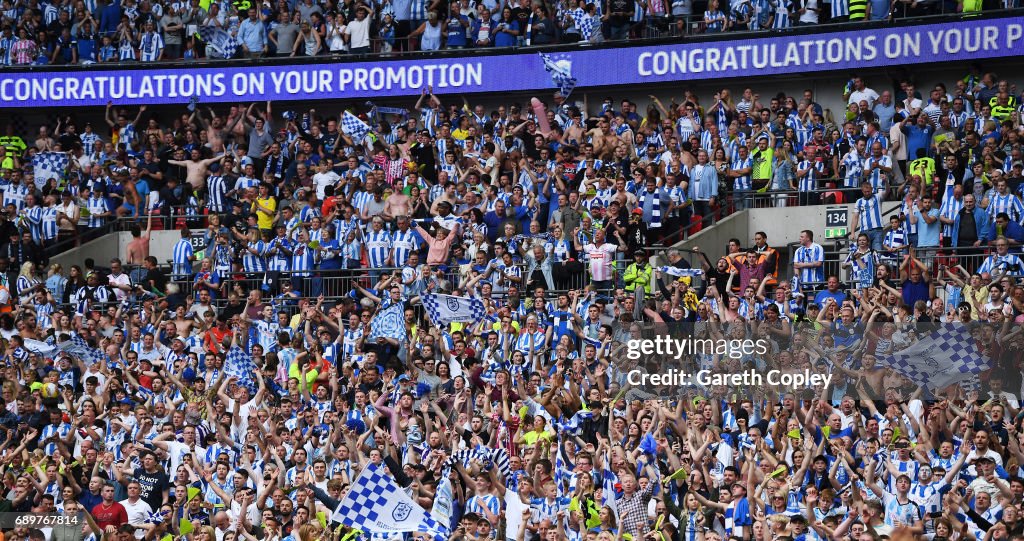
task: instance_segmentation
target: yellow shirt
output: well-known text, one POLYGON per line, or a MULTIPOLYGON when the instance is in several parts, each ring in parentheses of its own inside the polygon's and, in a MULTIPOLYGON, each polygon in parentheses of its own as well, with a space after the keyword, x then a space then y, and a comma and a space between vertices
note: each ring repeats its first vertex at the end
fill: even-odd
POLYGON ((320 373, 315 369, 307 370, 306 375, 306 381, 302 383, 301 376, 301 372, 298 366, 298 363, 292 363, 289 369, 288 374, 289 378, 294 378, 299 381, 299 387, 301 391, 304 388, 310 388, 317 378, 320 373))
POLYGON ((270 210, 269 214, 265 213, 262 209, 258 209, 255 202, 252 207, 252 212, 256 214, 258 222, 259 229, 268 230, 273 229, 273 221, 275 216, 277 203, 275 198, 271 196, 265 199, 261 199, 257 198, 256 202, 263 207, 270 210))
MULTIPOLYGON (((520 324, 516 321, 511 321, 511 325, 517 334, 520 332, 520 324)), ((492 326, 492 331, 501 331, 501 322, 495 322, 492 326)))
POLYGON ((523 439, 527 445, 534 445, 538 440, 542 439, 546 441, 550 441, 552 436, 551 433, 546 430, 542 431, 531 431, 523 434, 523 439))

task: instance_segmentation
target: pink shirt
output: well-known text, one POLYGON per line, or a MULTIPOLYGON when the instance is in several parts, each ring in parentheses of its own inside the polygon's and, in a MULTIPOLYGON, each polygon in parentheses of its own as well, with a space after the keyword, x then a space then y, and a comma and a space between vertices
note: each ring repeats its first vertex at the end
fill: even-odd
POLYGON ((460 226, 456 223, 454 227, 443 240, 436 239, 418 224, 416 225, 415 229, 420 235, 428 247, 428 251, 426 261, 427 265, 438 265, 447 264, 448 260, 449 251, 452 244, 459 236, 458 231, 460 226))
POLYGON ((588 255, 590 263, 590 272, 594 281, 607 281, 612 279, 612 267, 615 261, 615 255, 618 249, 617 245, 606 243, 600 246, 593 244, 587 244, 584 248, 584 252, 588 255))

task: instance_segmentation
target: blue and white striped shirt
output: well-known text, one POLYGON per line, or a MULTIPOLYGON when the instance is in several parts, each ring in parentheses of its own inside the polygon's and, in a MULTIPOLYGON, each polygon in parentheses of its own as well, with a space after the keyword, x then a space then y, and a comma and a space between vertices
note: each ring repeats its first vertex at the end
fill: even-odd
POLYGON ((30 193, 30 188, 23 184, 13 184, 4 188, 3 193, 3 207, 13 204, 16 208, 19 211, 24 208, 25 198, 30 193))
POLYGON ((143 34, 140 43, 140 53, 142 62, 155 62, 160 55, 164 47, 164 42, 162 37, 157 32, 143 34))
POLYGON ((311 249, 305 243, 298 243, 295 247, 292 257, 292 262, 291 269, 293 272, 293 276, 306 277, 310 276, 309 271, 315 269, 315 255, 316 251, 311 249))
POLYGON ((207 180, 207 205, 209 210, 216 213, 226 212, 228 209, 226 202, 227 197, 226 194, 228 190, 224 177, 219 175, 212 175, 207 180))
POLYGON ((356 345, 363 335, 363 328, 358 328, 356 329, 347 329, 343 331, 343 336, 341 352, 343 360, 350 360, 356 353, 356 345))
POLYGON ((265 272, 266 268, 265 258, 267 247, 263 241, 249 242, 247 247, 258 252, 255 254, 246 249, 243 253, 242 260, 244 272, 251 273, 265 272))
POLYGON ((99 135, 93 132, 90 132, 81 134, 80 138, 84 155, 93 156, 99 149, 102 145, 102 141, 99 135))
POLYGON ((58 230, 57 217, 58 211, 56 207, 52 206, 42 209, 41 223, 42 227, 42 238, 47 241, 56 239, 58 235, 58 230))
POLYGON ((101 227, 106 222, 106 217, 98 216, 99 214, 108 212, 108 206, 105 198, 92 196, 87 201, 86 207, 89 213, 88 227, 92 228, 101 227))
POLYGON ((0 59, 0 65, 12 65, 11 56, 11 50, 13 46, 19 39, 15 36, 11 36, 10 38, 0 37, 0 48, 4 51, 0 59))
POLYGON ((268 269, 271 271, 288 271, 291 263, 291 257, 283 250, 292 250, 293 246, 293 242, 286 237, 275 237, 268 248, 268 251, 273 248, 277 248, 277 252, 273 254, 268 262, 268 269))
POLYGON ((843 157, 841 164, 845 171, 844 176, 844 187, 849 188, 859 188, 862 179, 863 169, 863 160, 856 150, 852 150, 843 157))
POLYGON ((1012 221, 1019 223, 1024 215, 1024 206, 1016 195, 1011 193, 1004 195, 994 193, 990 201, 987 209, 990 217, 994 219, 999 213, 1006 213, 1012 221))
POLYGON ((791 7, 789 0, 774 0, 772 3, 774 10, 774 16, 772 24, 772 29, 787 29, 791 27, 791 23, 789 11, 791 7))
POLYGON ((172 255, 173 271, 174 275, 178 277, 185 276, 190 277, 192 274, 192 264, 189 260, 193 255, 193 248, 190 240, 186 238, 181 238, 174 246, 172 255))
MULTIPOLYGON (((739 191, 748 191, 752 189, 751 174, 749 173, 739 176, 734 179, 734 190, 739 191)), ((752 168, 752 160, 749 156, 745 159, 741 159, 738 155, 732 162, 731 166, 733 170, 747 169, 752 168)))
POLYGON ((854 213, 859 216, 859 232, 866 232, 870 230, 878 229, 882 227, 881 208, 881 195, 877 193, 873 193, 869 198, 862 198, 857 201, 854 213))
POLYGON ((383 229, 379 231, 371 231, 365 235, 365 243, 368 255, 369 264, 371 268, 382 268, 386 266, 386 262, 390 254, 392 243, 391 237, 389 233, 383 229))
MULTIPOLYGON (((794 255, 794 263, 801 263, 824 262, 824 251, 821 245, 812 242, 809 247, 801 246, 796 249, 794 255)), ((807 283, 824 282, 824 270, 822 265, 817 267, 800 269, 800 283, 807 283)))
POLYGON ((892 163, 891 158, 884 154, 880 158, 869 157, 864 160, 863 168, 868 176, 867 180, 872 184, 872 187, 876 192, 885 190, 887 178, 882 169, 876 169, 872 170, 872 166, 877 163, 879 166, 884 167, 892 168, 892 163))
POLYGON ((42 217, 43 209, 37 205, 30 208, 25 209, 24 216, 29 225, 29 229, 34 243, 40 244, 42 240, 42 217))
POLYGON ((397 230, 392 234, 391 243, 394 256, 394 266, 401 267, 405 265, 411 253, 419 248, 416 234, 413 230, 409 229, 404 232, 397 230))
POLYGON ((809 192, 818 188, 817 181, 820 175, 824 175, 824 167, 823 162, 818 161, 802 160, 797 167, 797 171, 807 171, 799 178, 798 187, 799 191, 804 192, 809 192))

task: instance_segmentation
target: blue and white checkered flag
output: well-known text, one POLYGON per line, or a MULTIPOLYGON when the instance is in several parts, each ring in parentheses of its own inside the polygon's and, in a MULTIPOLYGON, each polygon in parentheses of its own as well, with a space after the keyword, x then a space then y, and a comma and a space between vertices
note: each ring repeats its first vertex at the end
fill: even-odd
POLYGON ((572 64, 571 60, 567 58, 563 58, 556 60, 546 53, 539 53, 544 64, 545 70, 551 74, 552 81, 558 88, 563 98, 568 98, 575 87, 577 83, 577 79, 572 76, 572 64))
POLYGON ((393 303, 376 314, 371 321, 371 329, 367 339, 370 343, 375 343, 378 338, 391 338, 403 344, 406 340, 406 331, 404 315, 404 306, 400 303, 393 303))
POLYGON ((363 140, 370 131, 371 127, 350 112, 346 110, 341 121, 341 127, 343 132, 351 137, 356 144, 361 144, 363 140))
POLYGON ((41 189, 45 186, 48 180, 52 178, 57 179, 59 184, 64 177, 70 161, 67 153, 61 152, 41 152, 32 157, 32 162, 34 173, 34 180, 37 187, 41 189))
POLYGON ((25 350, 38 354, 49 359, 56 350, 54 346, 47 342, 25 338, 23 341, 25 350))
POLYGON ((257 391, 257 385, 254 378, 257 371, 257 367, 250 354, 246 352, 240 347, 236 346, 232 346, 225 357, 224 370, 227 376, 236 378, 239 385, 246 387, 251 395, 255 395, 257 391))
POLYGON ((940 325, 908 348, 878 359, 879 364, 892 369, 918 385, 924 385, 933 390, 942 389, 958 383, 973 386, 978 382, 978 374, 990 368, 990 362, 980 354, 966 326, 956 323, 940 325))
POLYGON ((343 524, 370 534, 388 534, 418 532, 429 534, 437 541, 445 541, 449 535, 448 528, 440 524, 413 500, 405 492, 385 470, 383 466, 368 464, 352 483, 350 489, 332 516, 332 521, 343 524))
POLYGON ((432 322, 438 326, 448 325, 453 322, 466 323, 474 323, 486 316, 486 308, 481 300, 476 298, 437 294, 425 294, 423 298, 423 304, 432 322))
POLYGON ((214 58, 231 59, 235 54, 239 44, 236 38, 229 32, 213 26, 199 26, 199 32, 200 38, 206 45, 206 52, 208 57, 214 58))
POLYGON ((663 266, 656 269, 665 274, 677 277, 690 277, 701 276, 704 274, 703 270, 694 268, 686 269, 682 269, 670 266, 663 266))
POLYGON ((84 338, 78 335, 72 335, 71 339, 63 342, 59 344, 59 349, 65 353, 81 360, 86 366, 90 366, 99 362, 103 359, 104 353, 99 349, 90 347, 84 338))

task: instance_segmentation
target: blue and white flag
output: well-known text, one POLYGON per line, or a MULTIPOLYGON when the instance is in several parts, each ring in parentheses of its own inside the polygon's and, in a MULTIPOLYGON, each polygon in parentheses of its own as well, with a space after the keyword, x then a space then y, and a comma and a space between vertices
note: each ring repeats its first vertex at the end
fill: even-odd
POLYGON ((559 89, 560 94, 565 98, 569 96, 577 84, 577 79, 572 76, 572 61, 567 57, 556 59, 545 53, 539 53, 544 64, 545 70, 551 74, 552 81, 559 89))
POLYGON ((446 478, 449 471, 457 462, 462 463, 463 467, 468 468, 473 461, 478 461, 484 464, 490 464, 497 468, 502 477, 506 480, 511 474, 510 458, 507 450, 500 448, 478 447, 476 448, 459 450, 450 456, 442 465, 442 478, 446 478))
POLYGON ((370 534, 384 534, 418 532, 429 534, 437 541, 448 540, 449 532, 448 528, 440 524, 408 496, 383 467, 370 464, 365 467, 360 474, 352 483, 350 489, 332 516, 332 520, 370 534))
POLYGON ((100 349, 90 347, 84 338, 78 335, 73 335, 70 340, 65 341, 59 344, 59 349, 65 353, 81 360, 86 366, 90 366, 99 362, 103 359, 104 354, 100 349))
POLYGON ((958 383, 975 388, 980 382, 977 375, 990 368, 989 361, 981 355, 966 327, 959 324, 939 324, 938 327, 907 348, 890 355, 878 359, 879 365, 890 368, 918 385, 922 385, 934 390, 942 389, 958 383))
POLYGON ((378 338, 391 338, 403 344, 406 340, 406 331, 404 315, 404 305, 400 303, 393 303, 376 314, 371 321, 371 329, 367 339, 370 343, 375 343, 378 338))
POLYGON ((692 277, 705 275, 704 274, 703 270, 694 268, 685 269, 669 266, 663 266, 656 269, 665 274, 678 277, 692 277))
POLYGON ((582 409, 575 413, 568 421, 564 421, 564 416, 560 421, 556 422, 556 427, 560 430, 577 437, 582 431, 581 423, 587 419, 593 418, 593 413, 588 409, 582 409))
POLYGON ((36 353, 46 358, 50 357, 56 350, 56 347, 42 341, 27 338, 23 340, 25 350, 36 353))
POLYGON ((439 482, 436 489, 435 496, 430 514, 436 520, 442 525, 449 528, 452 527, 451 520, 453 515, 454 507, 453 503, 454 497, 453 489, 451 481, 448 477, 444 477, 439 482))
POLYGON ((236 346, 232 346, 225 357, 224 370, 227 376, 236 378, 238 384, 248 389, 250 395, 255 395, 257 391, 257 387, 255 376, 257 369, 256 365, 250 354, 246 352, 240 347, 236 346))
POLYGON ((423 304, 432 322, 439 326, 447 325, 453 322, 466 323, 474 323, 486 316, 486 309, 482 301, 477 298, 463 297, 439 294, 425 294, 423 298, 423 304))
POLYGON ((69 164, 69 157, 67 153, 61 152, 41 152, 32 157, 32 161, 34 177, 34 181, 37 187, 42 189, 51 178, 58 179, 58 186, 64 178, 67 169, 69 164))
POLYGON ((235 54, 239 44, 238 40, 229 32, 212 26, 199 26, 200 39, 206 44, 206 53, 208 57, 212 58, 231 59, 235 54))
POLYGON ((357 117, 357 116, 346 110, 341 121, 341 127, 343 132, 351 137, 355 144, 361 144, 366 136, 371 130, 370 126, 357 117))

